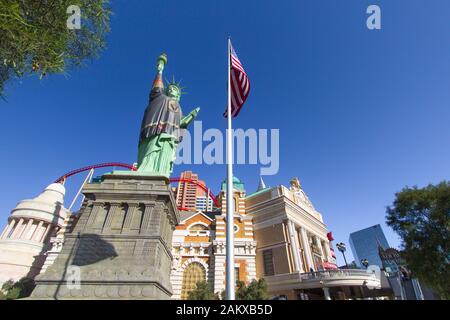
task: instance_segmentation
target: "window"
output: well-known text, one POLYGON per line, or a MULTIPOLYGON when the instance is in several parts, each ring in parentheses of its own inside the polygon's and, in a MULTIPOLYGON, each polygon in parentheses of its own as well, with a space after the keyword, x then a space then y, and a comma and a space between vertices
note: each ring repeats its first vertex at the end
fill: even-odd
POLYGON ((200 263, 194 262, 189 264, 185 270, 183 274, 182 289, 181 295, 181 299, 185 300, 188 299, 189 292, 195 289, 198 282, 205 281, 205 276, 206 272, 203 266, 200 263))
POLYGON ((274 271, 273 256, 272 249, 266 249, 268 250, 263 250, 263 256, 264 274, 265 276, 269 276, 274 275, 274 271))
POLYGON ((241 280, 239 276, 240 272, 240 268, 239 267, 235 267, 235 281, 239 281, 241 280))
POLYGON ((189 229, 189 234, 192 235, 201 236, 199 235, 205 236, 209 235, 208 228, 207 226, 200 224, 194 224, 196 225, 192 225, 189 229))

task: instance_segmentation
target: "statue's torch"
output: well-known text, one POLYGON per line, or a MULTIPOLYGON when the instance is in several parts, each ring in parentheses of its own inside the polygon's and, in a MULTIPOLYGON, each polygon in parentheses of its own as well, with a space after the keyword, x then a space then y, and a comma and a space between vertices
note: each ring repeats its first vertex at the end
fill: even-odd
POLYGON ((164 53, 163 53, 158 57, 157 62, 157 68, 158 72, 162 73, 162 72, 164 68, 165 64, 167 64, 167 55, 164 53))

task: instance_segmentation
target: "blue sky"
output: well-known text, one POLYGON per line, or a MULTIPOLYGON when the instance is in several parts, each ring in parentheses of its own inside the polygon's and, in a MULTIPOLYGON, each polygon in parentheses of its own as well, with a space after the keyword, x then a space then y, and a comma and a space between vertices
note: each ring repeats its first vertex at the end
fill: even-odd
MULTIPOLYGON (((82 69, 70 71, 67 76, 52 76, 42 81, 28 77, 8 88, 8 103, 0 102, 0 118, 4 121, 0 127, 2 182, 0 186, 0 224, 4 225, 11 210, 19 200, 36 196, 44 187, 69 170, 91 164, 113 161, 132 163, 136 160, 138 131, 154 75, 155 58, 164 50, 169 58, 166 75, 182 79, 188 93, 181 102, 185 114, 195 106, 202 107, 199 116, 204 128, 226 128, 222 114, 226 101, 226 38, 231 35, 234 46, 252 81, 250 97, 234 124, 235 128, 280 128, 280 173, 264 178, 268 185, 288 184, 292 176, 298 176, 305 190, 337 240, 348 243, 348 233, 378 223, 382 225, 392 246, 400 245, 397 237, 385 224, 385 207, 393 202, 394 194, 406 185, 422 186, 450 178, 450 89, 449 2, 445 0, 419 1, 404 0, 294 1, 113 1, 112 31, 108 38, 108 47, 101 57, 82 69), (377 3, 382 9, 382 30, 370 31, 366 28, 366 7, 377 3)), ((225 166, 183 165, 176 168, 174 175, 186 169, 196 171, 216 193, 226 173, 225 166)), ((258 182, 259 165, 235 166, 235 173, 245 184, 249 193, 255 190, 258 182)), ((68 181, 66 203, 70 202, 83 176, 68 181)))

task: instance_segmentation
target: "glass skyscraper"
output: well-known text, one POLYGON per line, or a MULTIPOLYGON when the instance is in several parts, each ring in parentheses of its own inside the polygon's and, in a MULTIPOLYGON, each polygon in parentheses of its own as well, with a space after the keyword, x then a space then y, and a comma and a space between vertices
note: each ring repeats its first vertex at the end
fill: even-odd
POLYGON ((356 264, 360 267, 362 266, 361 261, 363 259, 367 259, 370 265, 377 265, 382 267, 382 262, 379 256, 378 251, 378 246, 380 245, 385 249, 389 248, 389 245, 383 232, 381 226, 378 224, 373 226, 354 232, 350 234, 349 241, 353 255, 355 259, 356 264))

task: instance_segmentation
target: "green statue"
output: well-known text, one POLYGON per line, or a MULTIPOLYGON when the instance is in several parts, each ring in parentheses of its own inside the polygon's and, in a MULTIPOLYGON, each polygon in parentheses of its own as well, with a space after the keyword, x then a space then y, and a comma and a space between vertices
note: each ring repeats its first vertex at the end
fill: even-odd
POLYGON ((137 172, 164 176, 169 177, 173 170, 173 164, 176 158, 176 153, 177 147, 182 138, 183 132, 195 118, 201 108, 196 108, 183 118, 181 107, 179 103, 182 92, 179 83, 172 82, 167 85, 167 89, 164 92, 164 84, 162 79, 162 75, 164 68, 167 63, 167 54, 161 54, 157 60, 157 73, 155 77, 150 95, 149 104, 146 109, 143 118, 140 133, 138 152, 138 165, 137 172))

